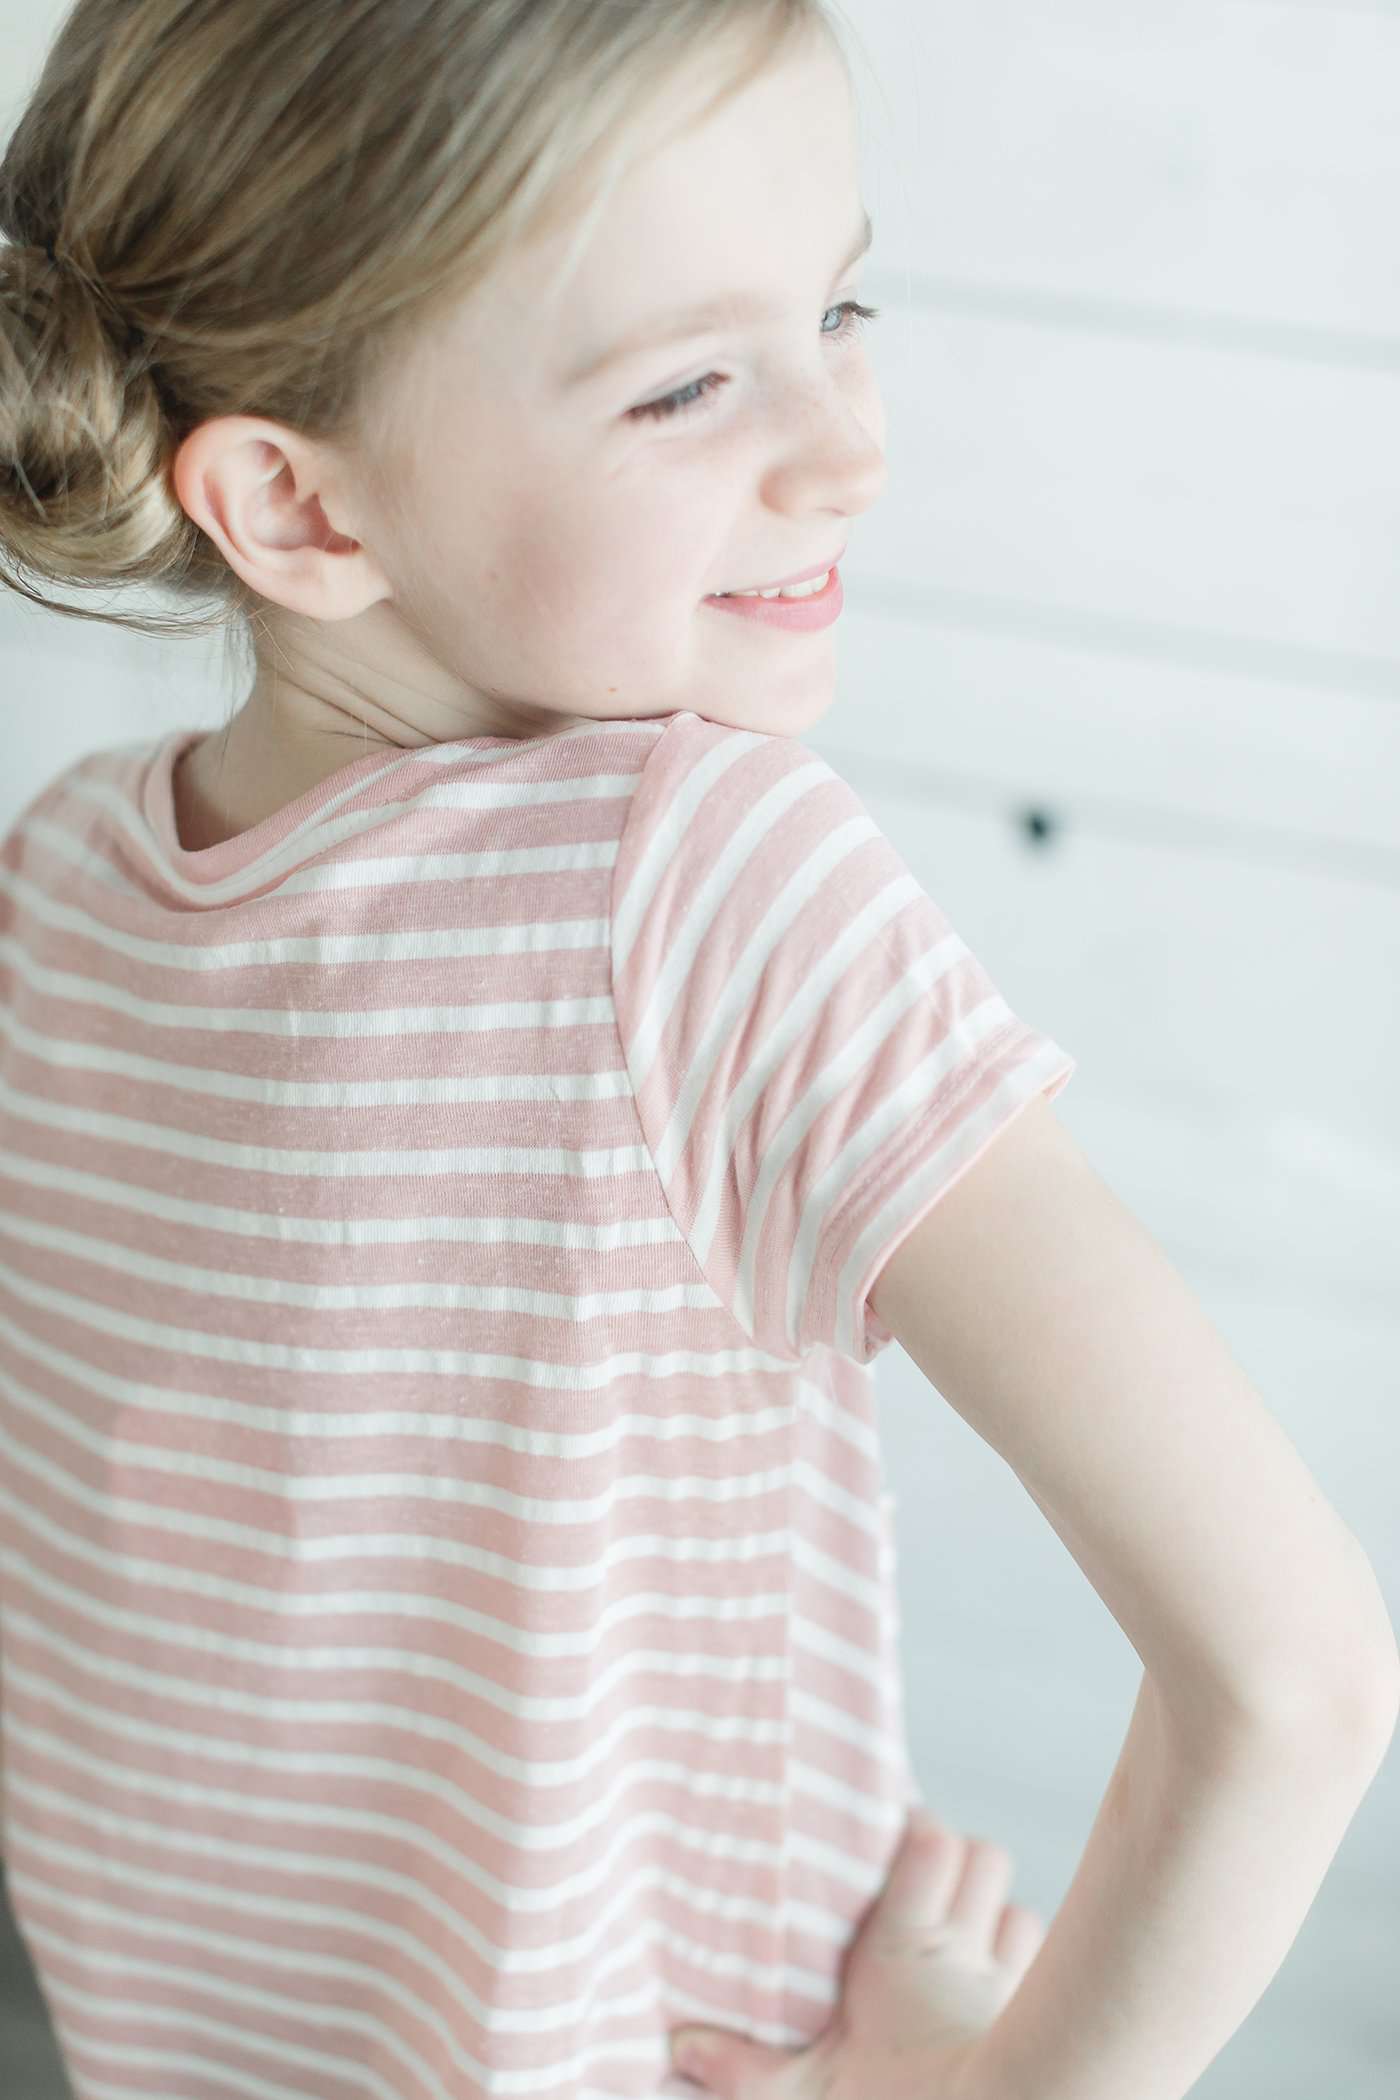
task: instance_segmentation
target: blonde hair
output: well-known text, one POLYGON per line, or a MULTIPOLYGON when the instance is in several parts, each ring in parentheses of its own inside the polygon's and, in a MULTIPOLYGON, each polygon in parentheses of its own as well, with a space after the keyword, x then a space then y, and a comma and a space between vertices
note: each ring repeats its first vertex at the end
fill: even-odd
POLYGON ((211 418, 263 416, 362 456, 384 424, 397 359, 433 317, 471 292, 513 245, 599 198, 599 160, 616 183, 631 135, 658 93, 733 32, 739 66, 696 119, 754 78, 798 34, 840 19, 827 0, 345 0, 316 8, 274 0, 80 0, 64 22, 0 165, 0 383, 0 582, 48 610, 157 635, 254 629, 261 600, 181 507, 169 470, 185 436, 211 418), (61 587, 155 586, 183 609, 176 617, 84 608, 43 597, 22 576, 61 587))

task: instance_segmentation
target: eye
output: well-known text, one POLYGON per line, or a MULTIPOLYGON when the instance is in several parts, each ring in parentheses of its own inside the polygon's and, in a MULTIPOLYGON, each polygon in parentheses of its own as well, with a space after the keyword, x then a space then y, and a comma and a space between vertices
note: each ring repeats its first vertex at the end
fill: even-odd
MULTIPOLYGON (((725 374, 712 373, 688 386, 653 402, 640 405, 627 412, 630 419, 654 418, 662 419, 693 410, 713 398, 728 381, 725 374)), ((865 306, 855 301, 846 301, 826 312, 843 314, 842 325, 837 330, 823 332, 827 340, 844 343, 861 333, 865 324, 879 318, 881 309, 865 306)))

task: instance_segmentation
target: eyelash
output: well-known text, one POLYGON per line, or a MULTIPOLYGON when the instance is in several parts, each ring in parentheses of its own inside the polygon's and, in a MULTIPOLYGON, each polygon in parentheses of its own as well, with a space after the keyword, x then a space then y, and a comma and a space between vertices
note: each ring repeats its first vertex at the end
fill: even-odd
MULTIPOLYGON (((641 405, 627 412, 631 418, 666 418, 704 407, 728 381, 724 374, 710 373, 701 380, 653 402, 641 405)), ((849 299, 826 311, 840 311, 848 317, 840 329, 827 335, 828 341, 845 342, 859 334, 864 324, 879 318, 881 310, 849 299)))

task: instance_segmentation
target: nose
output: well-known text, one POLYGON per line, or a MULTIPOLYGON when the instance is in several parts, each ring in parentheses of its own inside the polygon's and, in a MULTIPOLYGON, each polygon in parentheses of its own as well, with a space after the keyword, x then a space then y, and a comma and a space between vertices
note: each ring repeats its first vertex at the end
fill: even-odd
POLYGON ((884 447, 878 438, 849 409, 811 425, 803 441, 791 451, 784 465, 777 470, 789 503, 795 508, 809 510, 827 507, 843 516, 857 516, 874 506, 888 485, 889 469, 884 447))
POLYGON ((791 425, 792 440, 779 471, 789 478, 789 497, 798 496, 803 508, 821 507, 822 500, 843 515, 859 515, 873 506, 888 486, 889 470, 884 444, 886 420, 881 394, 871 374, 864 385, 853 384, 849 376, 828 375, 826 384, 815 388, 802 413, 791 425))

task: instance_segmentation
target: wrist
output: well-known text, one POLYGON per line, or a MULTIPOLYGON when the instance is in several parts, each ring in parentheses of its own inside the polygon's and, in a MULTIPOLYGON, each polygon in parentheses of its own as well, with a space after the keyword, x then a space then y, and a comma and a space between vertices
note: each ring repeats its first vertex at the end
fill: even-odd
POLYGON ((928 2100, 1011 2100, 1011 2096, 995 2091, 991 2082, 984 2034, 978 2034, 950 2053, 946 2068, 940 2067, 940 2077, 936 2095, 930 2095, 928 2100))

